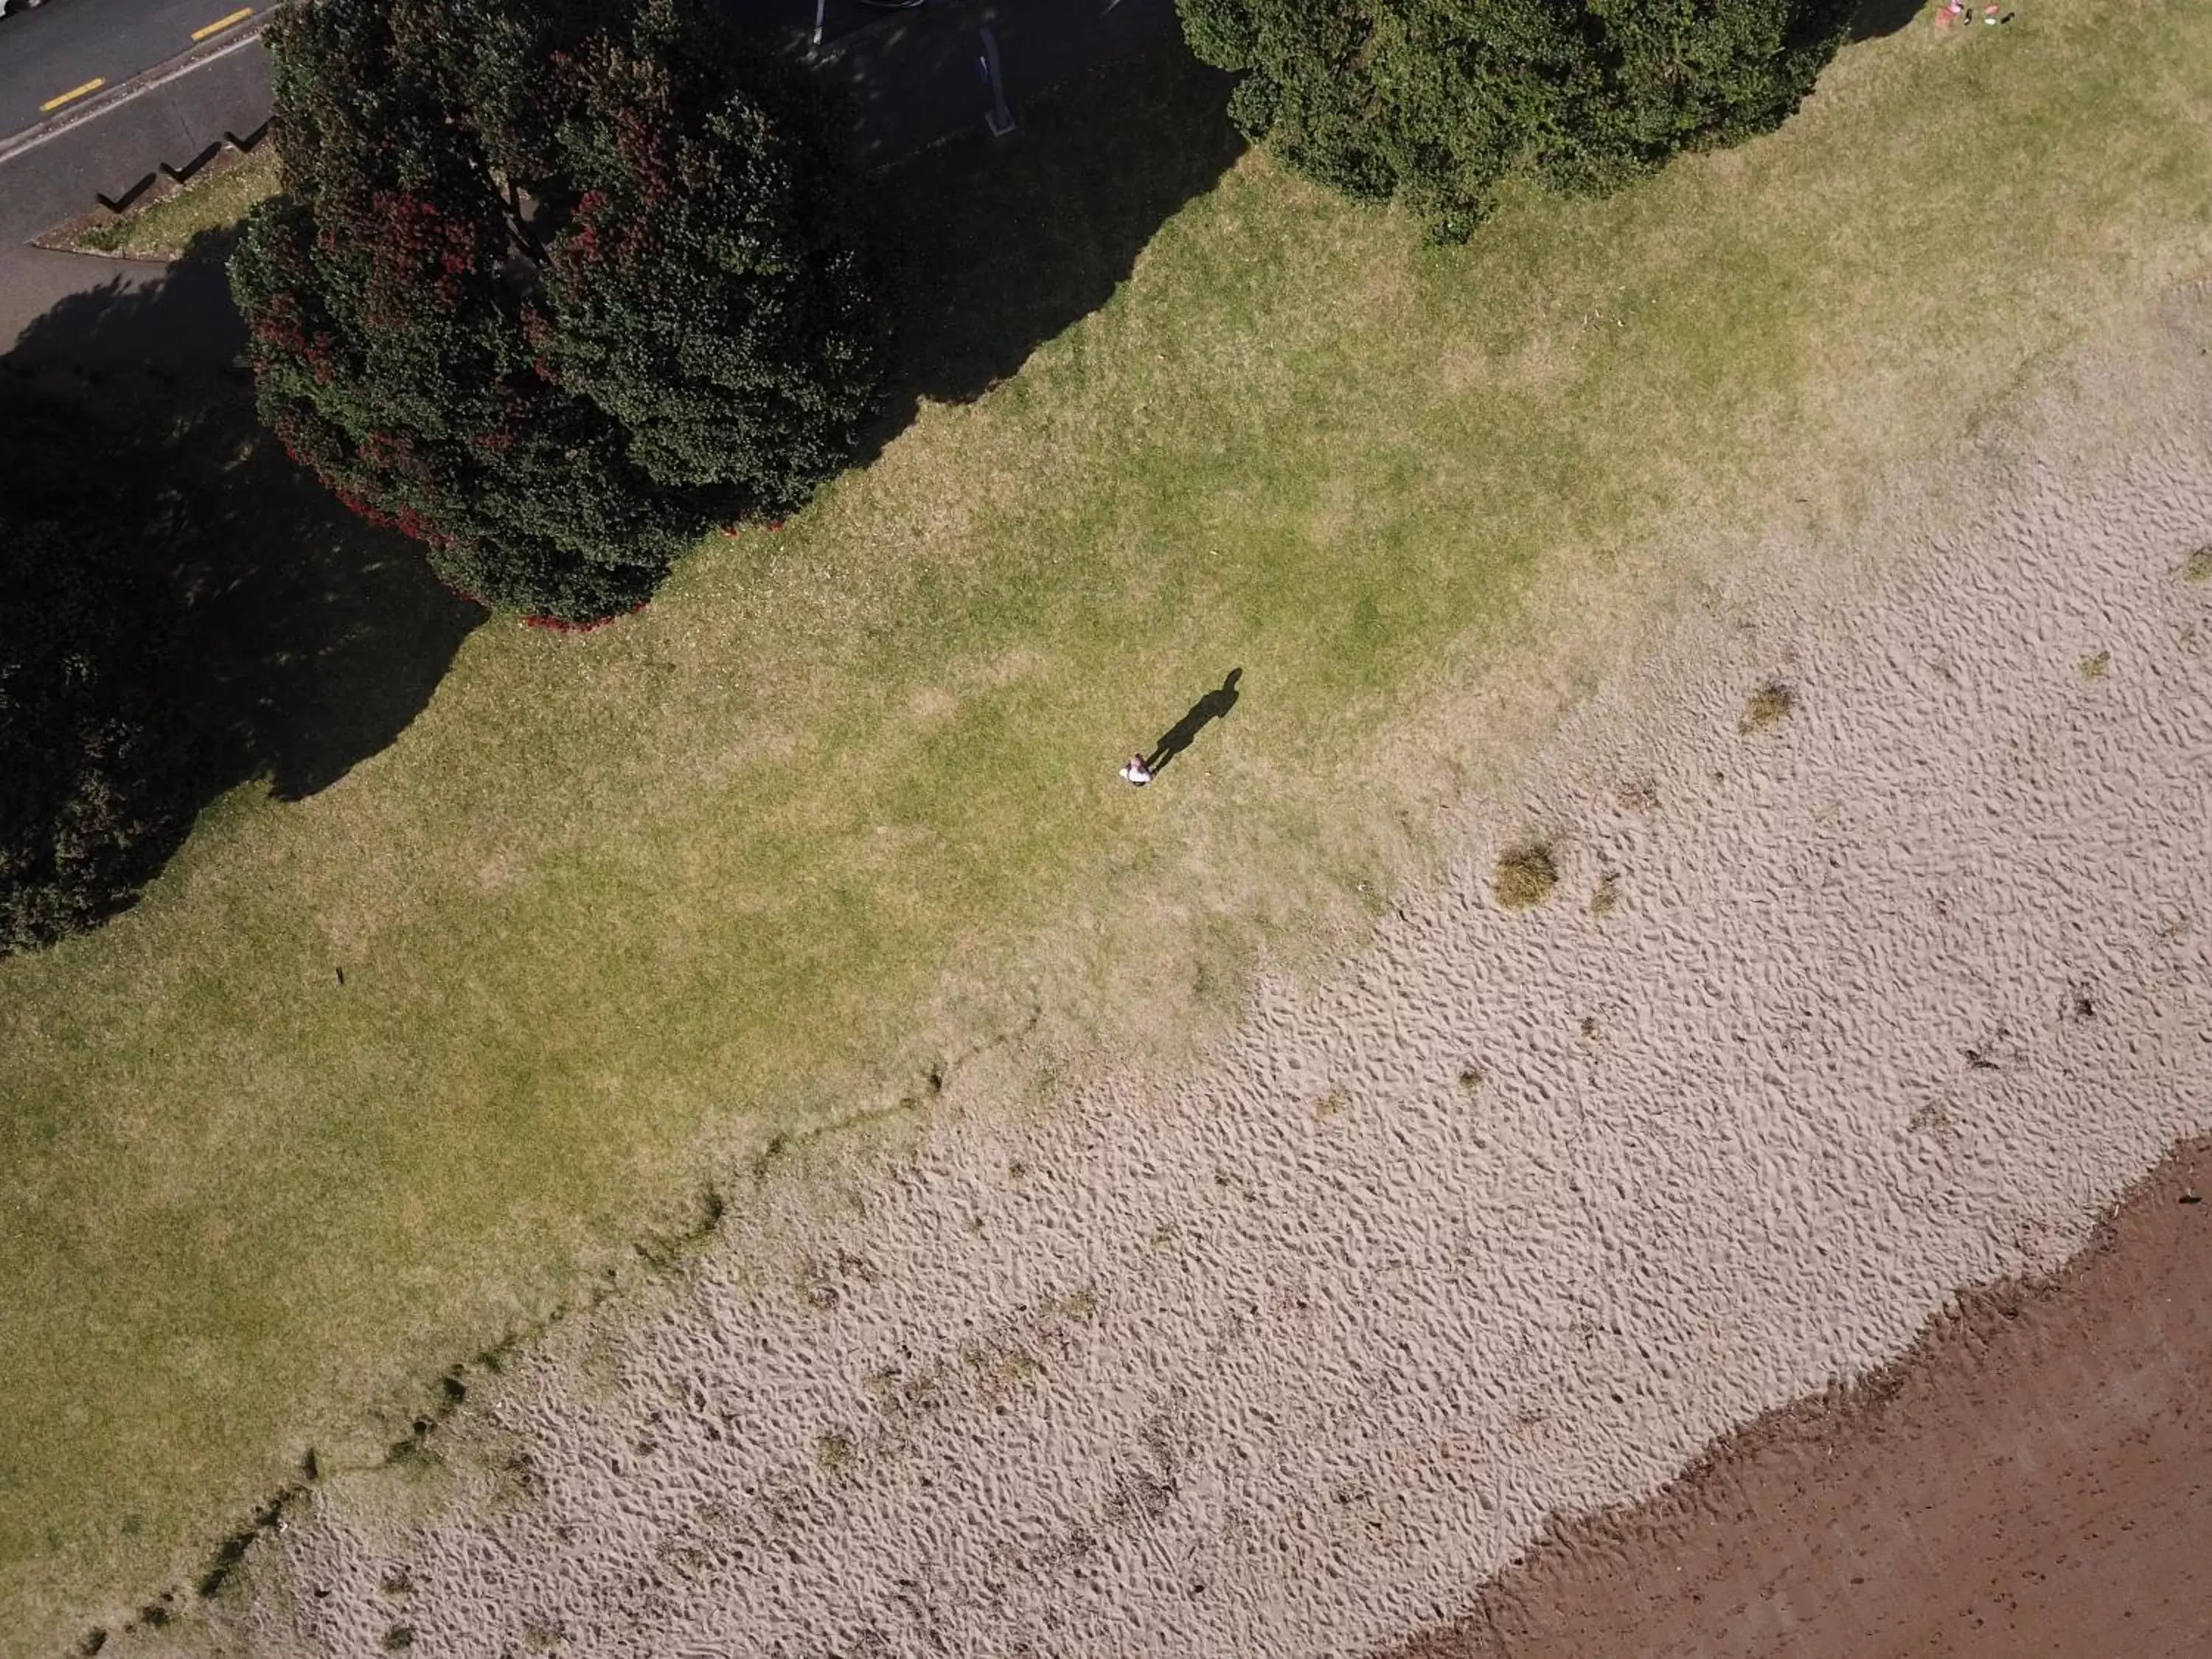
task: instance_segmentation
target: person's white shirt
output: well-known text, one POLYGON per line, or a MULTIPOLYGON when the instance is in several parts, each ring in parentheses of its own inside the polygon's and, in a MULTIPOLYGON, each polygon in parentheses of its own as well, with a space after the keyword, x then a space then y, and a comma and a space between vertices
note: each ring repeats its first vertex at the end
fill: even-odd
POLYGON ((1142 787, 1151 782, 1153 775, 1141 756, 1133 756, 1120 771, 1120 775, 1127 781, 1134 786, 1142 787))

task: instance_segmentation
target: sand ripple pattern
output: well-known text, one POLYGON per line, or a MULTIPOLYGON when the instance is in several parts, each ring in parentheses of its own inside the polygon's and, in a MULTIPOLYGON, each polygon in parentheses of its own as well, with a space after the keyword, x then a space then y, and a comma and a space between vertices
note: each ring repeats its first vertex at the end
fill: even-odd
MULTIPOLYGON (((2060 1261, 2094 1217, 2178 1138, 2212 1129, 2212 586, 2179 574, 2212 533, 2212 428, 2202 392, 2171 383, 2126 442, 2077 452, 2061 419, 1973 452, 1954 497, 1869 521, 1884 551, 1819 549, 1685 609, 1560 734, 1516 801, 1475 809, 1463 868, 1403 904, 1346 973, 1321 991, 1263 986, 1247 1024, 1186 1079, 1125 1078, 1029 1122, 950 1103, 912 1148, 855 1173, 838 1215, 747 1213, 648 1308, 556 1339, 484 1385, 439 1436, 445 1474, 334 1478, 256 1559, 232 1648, 269 1654, 800 1656, 1283 1656, 1358 1653, 1465 1606, 1478 1577, 1522 1550, 1548 1517, 1647 1494, 1732 1425, 1897 1355, 1956 1287, 2060 1261), (1531 830, 1552 836, 1561 884, 1540 908, 1508 913, 1489 896, 1494 852, 1531 830), (1746 699, 1771 679, 1791 690, 1788 716, 1746 732, 1746 699)), ((2087 405, 2116 430, 2130 393, 2108 387, 2087 405)))

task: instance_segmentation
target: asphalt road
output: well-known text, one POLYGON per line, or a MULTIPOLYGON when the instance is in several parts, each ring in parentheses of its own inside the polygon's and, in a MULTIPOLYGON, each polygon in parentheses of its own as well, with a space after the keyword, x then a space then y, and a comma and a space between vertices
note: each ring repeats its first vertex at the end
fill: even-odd
POLYGON ((0 139, 15 135, 78 103, 88 103, 132 76, 191 49, 196 31, 205 40, 249 25, 270 0, 52 0, 34 10, 12 10, 0 20, 0 139))

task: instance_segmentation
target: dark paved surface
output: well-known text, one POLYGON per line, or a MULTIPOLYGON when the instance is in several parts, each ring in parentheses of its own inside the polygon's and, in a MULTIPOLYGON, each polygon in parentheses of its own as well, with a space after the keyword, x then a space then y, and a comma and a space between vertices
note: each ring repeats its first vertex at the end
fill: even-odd
POLYGON ((224 266, 216 260, 175 264, 96 258, 27 247, 0 247, 0 331, 8 330, 10 313, 20 313, 12 333, 0 331, 7 368, 120 369, 151 366, 174 370, 219 370, 246 347, 246 331, 228 295, 224 266))
MULTIPOLYGON (((241 9, 247 0, 51 0, 35 11, 12 12, 0 21, 0 141, 39 125, 46 117, 40 106, 99 77, 112 88, 191 49, 192 33, 241 9)), ((257 13, 269 0, 255 0, 257 13)))
MULTIPOLYGON (((258 41, 246 40, 199 62, 188 71, 142 88, 127 88, 115 100, 0 161, 0 244, 19 244, 94 209, 99 193, 118 198, 155 174, 158 165, 182 166, 222 139, 225 131, 249 134, 267 119, 270 96, 268 58, 258 41)), ((106 0, 52 0, 52 3, 102 4, 106 0)), ((0 18, 0 28, 11 28, 24 17, 0 18)))
MULTIPOLYGON (((817 14, 817 0, 724 0, 724 10, 748 34, 784 48, 798 48, 811 45, 817 14)), ((824 0, 821 7, 822 44, 827 45, 881 21, 892 9, 867 4, 865 0, 824 0)))
MULTIPOLYGON (((177 58, 194 46, 193 33, 247 8, 248 0, 49 0, 38 9, 12 9, 0 21, 0 145, 49 118, 44 105, 98 78, 107 84, 85 97, 80 106, 89 107, 136 76, 177 58)), ((726 9, 747 33, 789 51, 811 46, 817 13, 816 0, 726 0, 726 9)), ((823 46, 829 46, 895 15, 860 0, 823 0, 821 9, 823 46)), ((232 28, 254 27, 273 7, 274 0, 252 0, 252 16, 232 28)))

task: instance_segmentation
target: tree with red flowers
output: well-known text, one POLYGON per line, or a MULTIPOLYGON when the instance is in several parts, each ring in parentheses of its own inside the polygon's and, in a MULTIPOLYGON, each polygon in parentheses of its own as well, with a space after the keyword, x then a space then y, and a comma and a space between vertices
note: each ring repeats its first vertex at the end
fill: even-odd
POLYGON ((283 191, 252 214, 231 266, 264 422, 349 505, 418 539, 447 582, 496 606, 571 624, 615 616, 647 600, 678 553, 711 524, 785 515, 848 459, 881 386, 884 324, 854 205, 840 112, 818 88, 734 42, 699 0, 652 0, 617 8, 566 0, 320 0, 280 13, 270 27, 283 191))

